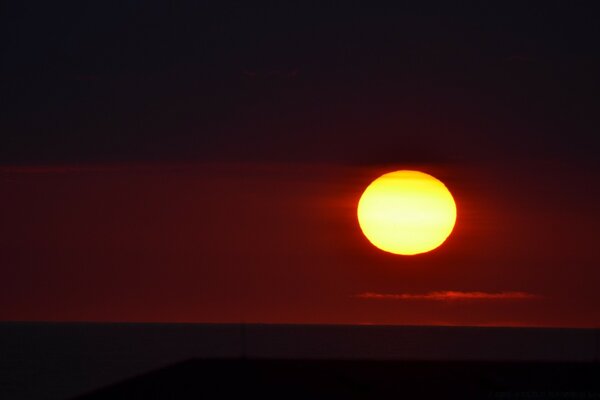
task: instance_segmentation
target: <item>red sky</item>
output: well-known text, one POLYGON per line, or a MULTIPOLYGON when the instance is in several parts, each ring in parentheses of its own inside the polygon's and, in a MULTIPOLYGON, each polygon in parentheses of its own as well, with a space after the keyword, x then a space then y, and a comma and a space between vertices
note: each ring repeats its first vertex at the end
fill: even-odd
POLYGON ((600 326, 600 260, 597 248, 600 235, 600 114, 597 107, 600 88, 600 34, 594 5, 568 5, 558 2, 482 5, 395 3, 387 7, 306 2, 264 7, 243 3, 147 0, 56 5, 47 1, 10 2, 0 14, 0 91, 3 97, 0 133, 0 320, 178 321, 589 326, 600 326), (420 169, 446 182, 458 205, 457 227, 444 245, 430 253, 409 258, 380 252, 363 237, 354 213, 360 193, 378 175, 398 169, 420 169))
POLYGON ((600 236, 598 195, 600 186, 580 167, 544 160, 516 163, 505 169, 497 164, 400 164, 364 167, 335 164, 224 163, 115 165, 3 168, 0 177, 4 189, 0 201, 0 266, 0 320, 176 321, 219 322, 515 325, 593 327, 600 326, 600 303, 597 240, 600 236), (379 251, 364 238, 357 224, 355 209, 362 190, 381 173, 399 169, 419 169, 444 181, 455 197, 458 209, 457 226, 447 242, 431 253, 406 258, 379 251))

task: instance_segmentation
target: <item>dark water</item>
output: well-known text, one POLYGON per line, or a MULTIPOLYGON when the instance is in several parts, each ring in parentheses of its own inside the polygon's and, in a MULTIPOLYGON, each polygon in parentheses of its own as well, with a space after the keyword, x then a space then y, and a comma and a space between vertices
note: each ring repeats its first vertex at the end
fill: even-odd
MULTIPOLYGON (((288 362, 284 367, 262 364, 267 377, 271 371, 283 371, 287 368, 325 371, 329 368, 348 382, 353 382, 369 370, 385 367, 392 372, 392 363, 402 361, 401 366, 413 361, 410 371, 416 371, 420 362, 427 361, 431 372, 438 369, 432 365, 463 365, 461 361, 467 361, 473 371, 483 370, 475 363, 480 362, 496 365, 512 365, 523 373, 538 374, 540 380, 556 381, 556 376, 571 376, 570 381, 565 381, 564 388, 590 389, 574 377, 598 372, 599 337, 598 330, 572 329, 366 326, 267 325, 155 324, 16 323, 0 323, 0 399, 64 399, 92 392, 101 388, 171 366, 185 366, 180 375, 196 382, 198 377, 217 369, 206 365, 222 366, 223 360, 231 360, 224 368, 235 368, 247 377, 249 363, 265 359, 271 362, 288 362), (368 369, 362 364, 330 364, 334 362, 370 362, 368 369), (550 372, 540 369, 542 365, 563 366, 550 372), (583 365, 586 370, 575 373, 569 365, 583 365), (311 360, 322 366, 301 367, 311 360), (519 365, 530 365, 524 371, 519 365)), ((523 378, 499 376, 515 382, 523 378)))
POLYGON ((363 360, 225 360, 190 360, 137 377, 82 396, 81 400, 126 399, 149 399, 251 398, 268 399, 378 399, 384 398, 405 399, 481 399, 520 398, 555 399, 600 398, 600 364, 594 363, 537 362, 425 361, 363 360))

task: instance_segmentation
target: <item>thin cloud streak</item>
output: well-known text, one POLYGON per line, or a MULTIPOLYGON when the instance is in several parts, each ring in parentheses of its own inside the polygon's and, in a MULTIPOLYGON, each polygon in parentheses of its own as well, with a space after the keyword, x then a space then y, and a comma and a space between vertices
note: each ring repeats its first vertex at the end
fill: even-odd
POLYGON ((525 292, 517 291, 490 293, 492 292, 470 291, 435 291, 427 293, 419 294, 404 293, 394 294, 386 294, 371 292, 365 292, 357 295, 356 297, 363 299, 383 300, 426 301, 456 301, 479 300, 526 300, 539 298, 541 296, 525 292))
POLYGON ((49 165, 27 166, 0 166, 0 174, 29 175, 60 174, 80 173, 85 172, 91 173, 104 172, 144 171, 151 171, 174 170, 185 168, 184 165, 166 165, 136 164, 90 164, 86 165, 49 165))

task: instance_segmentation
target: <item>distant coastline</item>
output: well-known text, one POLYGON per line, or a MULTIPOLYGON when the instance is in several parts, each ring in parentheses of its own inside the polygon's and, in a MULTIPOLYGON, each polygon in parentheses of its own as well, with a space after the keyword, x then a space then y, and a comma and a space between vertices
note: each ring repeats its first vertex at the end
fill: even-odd
POLYGON ((17 321, 0 323, 0 398, 14 398, 14 391, 25 390, 33 399, 40 393, 45 398, 64 398, 98 388, 141 374, 191 359, 223 359, 338 360, 474 361, 507 362, 599 362, 600 330, 596 329, 429 326, 230 324, 160 323, 34 322, 17 321))

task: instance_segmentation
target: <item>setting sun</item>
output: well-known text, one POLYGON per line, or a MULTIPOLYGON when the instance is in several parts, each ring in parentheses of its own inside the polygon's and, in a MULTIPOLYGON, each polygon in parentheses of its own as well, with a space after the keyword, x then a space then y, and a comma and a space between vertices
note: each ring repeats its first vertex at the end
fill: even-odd
POLYGON ((372 244, 380 249, 391 253, 405 255, 413 255, 430 251, 441 245, 451 233, 456 221, 456 205, 450 192, 442 182, 430 175, 416 171, 402 170, 382 175, 370 184, 361 196, 357 210, 358 220, 363 233, 372 244))

